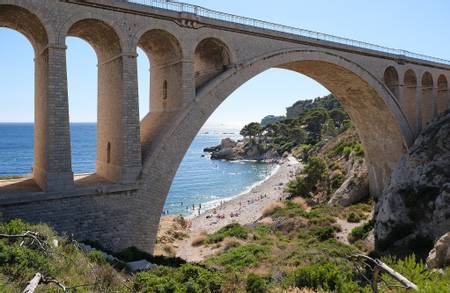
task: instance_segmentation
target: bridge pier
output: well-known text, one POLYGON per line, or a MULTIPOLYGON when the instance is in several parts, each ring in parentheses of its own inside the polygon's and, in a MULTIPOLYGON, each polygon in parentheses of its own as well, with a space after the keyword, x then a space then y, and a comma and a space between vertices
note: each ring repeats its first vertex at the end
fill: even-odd
POLYGON ((50 44, 43 51, 36 54, 35 63, 36 70, 35 75, 36 84, 35 97, 35 162, 33 168, 33 175, 36 183, 45 191, 66 190, 73 187, 73 175, 71 167, 71 153, 67 87, 66 64, 66 47, 50 44))

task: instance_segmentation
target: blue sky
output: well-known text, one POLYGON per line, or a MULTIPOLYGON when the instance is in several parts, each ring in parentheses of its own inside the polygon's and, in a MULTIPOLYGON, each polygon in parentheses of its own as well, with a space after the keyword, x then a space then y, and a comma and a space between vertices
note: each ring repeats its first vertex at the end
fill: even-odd
MULTIPOLYGON (((450 59, 450 1, 440 0, 413 0, 393 1, 381 0, 373 1, 351 0, 340 1, 334 0, 285 0, 273 1, 251 0, 228 0, 224 1, 200 0, 187 0, 186 2, 222 11, 341 36, 443 58, 450 59)), ((207 123, 212 124, 240 124, 259 120, 267 114, 279 115, 285 113, 285 108, 299 99, 312 98, 327 94, 326 90, 314 81, 297 73, 272 69, 256 77, 245 84, 229 97, 213 115, 207 123)), ((34 74, 33 51, 27 40, 20 34, 7 29, 0 29, 0 122, 28 122, 33 121, 34 74)), ((84 41, 74 38, 67 38, 67 44, 70 115, 72 122, 91 122, 96 120, 96 57, 92 48, 84 41)), ((141 116, 148 110, 149 65, 145 55, 141 53, 139 59, 139 72, 141 116)))

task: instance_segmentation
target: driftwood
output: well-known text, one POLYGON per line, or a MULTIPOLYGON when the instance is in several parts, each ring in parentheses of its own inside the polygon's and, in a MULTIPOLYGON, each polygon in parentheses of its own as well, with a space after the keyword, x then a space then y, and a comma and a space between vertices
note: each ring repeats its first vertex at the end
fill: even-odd
POLYGON ((30 281, 26 287, 23 291, 22 293, 33 293, 41 281, 43 276, 39 273, 36 273, 35 275, 30 281))
POLYGON ((390 267, 383 262, 377 259, 374 259, 365 255, 360 254, 354 255, 351 258, 362 259, 366 262, 368 262, 373 269, 372 282, 371 280, 373 292, 378 293, 378 285, 380 278, 381 273, 385 273, 389 275, 404 286, 406 289, 410 289, 418 291, 418 287, 413 283, 390 267))
MULTIPOLYGON (((37 243, 39 248, 45 253, 47 253, 48 249, 46 247, 44 240, 42 240, 40 235, 37 233, 29 231, 28 231, 21 234, 10 235, 8 234, 0 234, 0 238, 29 238, 32 240, 31 244, 37 243)), ((23 241, 21 244, 22 247, 23 243, 23 241)))
POLYGON ((22 292, 23 293, 32 293, 35 291, 39 284, 44 283, 42 284, 47 284, 51 283, 55 284, 60 287, 63 291, 64 293, 68 293, 70 289, 63 284, 52 278, 47 278, 41 274, 40 273, 36 273, 34 277, 31 279, 26 287, 22 292))

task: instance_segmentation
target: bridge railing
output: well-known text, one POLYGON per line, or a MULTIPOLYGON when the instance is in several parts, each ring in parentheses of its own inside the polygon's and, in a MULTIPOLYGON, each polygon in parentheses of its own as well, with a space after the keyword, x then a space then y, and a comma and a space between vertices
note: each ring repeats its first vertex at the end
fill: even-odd
POLYGON ((277 32, 281 32, 322 41, 327 41, 352 46, 358 48, 373 50, 394 55, 399 58, 403 58, 407 57, 424 60, 432 62, 450 65, 450 60, 443 59, 415 53, 404 50, 390 48, 369 43, 313 31, 303 29, 245 17, 235 15, 218 11, 207 9, 200 6, 185 3, 159 0, 128 0, 128 2, 149 6, 155 8, 163 9, 176 12, 189 13, 198 16, 234 23, 277 32))

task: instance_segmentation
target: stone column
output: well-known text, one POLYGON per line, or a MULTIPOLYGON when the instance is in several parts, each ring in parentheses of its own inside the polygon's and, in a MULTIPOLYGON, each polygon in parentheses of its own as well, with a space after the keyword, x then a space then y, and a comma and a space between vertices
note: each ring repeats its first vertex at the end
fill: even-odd
POLYGON ((73 187, 73 175, 71 165, 71 152, 67 84, 66 61, 66 46, 51 44, 36 54, 35 63, 35 130, 34 134, 35 152, 35 159, 33 169, 33 176, 36 183, 45 191, 55 191, 69 189, 73 187))
POLYGON ((142 164, 140 138, 139 98, 138 93, 137 63, 136 54, 131 53, 129 54, 124 54, 123 59, 123 109, 122 122, 124 126, 124 131, 123 136, 124 140, 123 157, 124 155, 122 174, 122 183, 131 183, 135 181, 141 170, 142 164))
POLYGON ((141 169, 141 156, 139 138, 139 122, 136 54, 121 53, 121 54, 98 64, 99 78, 98 113, 97 140, 97 174, 113 182, 130 183, 135 181, 141 169))

